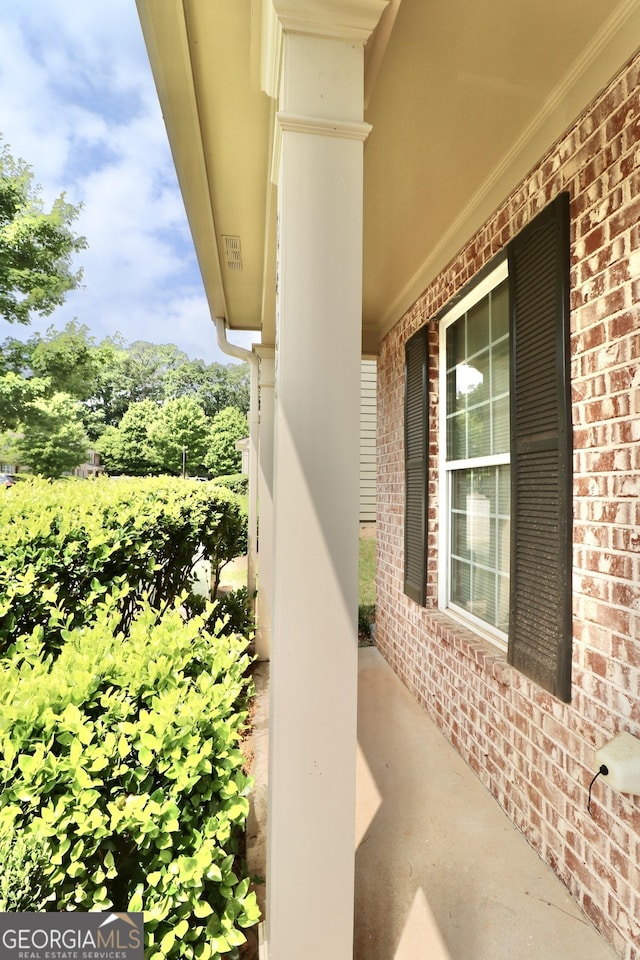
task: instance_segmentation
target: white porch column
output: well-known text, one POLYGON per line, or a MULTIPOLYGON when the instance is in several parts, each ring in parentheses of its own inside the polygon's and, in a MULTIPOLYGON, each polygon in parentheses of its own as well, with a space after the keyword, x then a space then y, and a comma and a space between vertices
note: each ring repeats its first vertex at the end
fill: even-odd
POLYGON ((259 378, 259 452, 258 475, 258 576, 259 584, 257 600, 256 637, 256 654, 261 661, 270 659, 273 586, 273 474, 274 440, 274 363, 275 351, 273 347, 254 344, 254 352, 260 357, 259 378))
MULTIPOLYGON (((369 128, 363 123, 363 24, 349 28, 349 8, 357 5, 359 21, 369 0, 345 3, 334 0, 274 0, 284 29, 280 114, 281 145, 278 201, 279 233, 275 435, 274 588, 271 680, 270 779, 267 895, 267 936, 270 960, 351 960, 353 937, 355 761, 356 743, 359 437, 361 330, 363 144, 369 128), (312 7, 310 22, 296 15, 312 7)), ((378 16, 369 16, 371 30, 378 16)))

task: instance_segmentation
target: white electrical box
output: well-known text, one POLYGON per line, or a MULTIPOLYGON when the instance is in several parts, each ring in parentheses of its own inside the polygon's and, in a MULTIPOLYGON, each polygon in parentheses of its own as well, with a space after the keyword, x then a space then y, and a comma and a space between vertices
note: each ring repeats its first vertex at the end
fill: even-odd
POLYGON ((640 740, 627 732, 623 732, 595 752, 595 762, 597 770, 603 766, 607 768, 607 773, 601 773, 602 779, 610 785, 613 790, 625 794, 640 794, 640 740))

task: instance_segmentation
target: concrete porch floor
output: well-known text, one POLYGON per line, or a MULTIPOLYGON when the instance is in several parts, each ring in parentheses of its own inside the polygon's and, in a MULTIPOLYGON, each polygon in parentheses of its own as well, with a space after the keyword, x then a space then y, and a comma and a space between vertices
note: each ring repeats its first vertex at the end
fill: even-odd
MULTIPOLYGON (((412 697, 375 648, 359 649, 359 669, 354 960, 616 960, 613 952, 550 869, 540 859, 470 769, 412 697)), ((253 875, 265 876, 268 733, 268 664, 259 664, 255 675, 257 694, 254 734, 256 784, 248 826, 248 866, 253 875)), ((264 888, 257 890, 264 908, 264 888)))
POLYGON ((612 960, 616 956, 553 873, 514 826, 479 780, 415 701, 375 648, 362 648, 360 653, 359 676, 355 937, 354 960, 574 960, 612 960))

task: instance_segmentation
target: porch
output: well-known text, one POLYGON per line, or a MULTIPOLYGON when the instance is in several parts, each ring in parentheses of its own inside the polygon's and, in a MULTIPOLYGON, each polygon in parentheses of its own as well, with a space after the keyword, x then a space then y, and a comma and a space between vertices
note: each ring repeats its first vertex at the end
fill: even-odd
MULTIPOLYGON (((374 647, 359 650, 359 679, 354 960, 535 960, 543 957, 547 960, 612 960, 616 957, 549 868, 544 864, 471 771, 407 691, 374 647)), ((251 874, 265 876, 267 751, 268 747, 268 664, 260 663, 256 679, 258 701, 254 737, 256 785, 249 831, 251 874)))

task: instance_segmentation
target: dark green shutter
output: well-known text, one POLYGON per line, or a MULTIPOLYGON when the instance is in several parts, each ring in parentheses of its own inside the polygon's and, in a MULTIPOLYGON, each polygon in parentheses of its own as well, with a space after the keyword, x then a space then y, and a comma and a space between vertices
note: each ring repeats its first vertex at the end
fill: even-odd
POLYGON ((509 647, 509 662, 560 699, 571 700, 571 564, 572 532, 571 515, 572 453, 569 358, 569 194, 562 194, 529 224, 509 246, 509 262, 511 361, 511 506, 512 522, 509 647))
POLYGON ((405 514, 404 593, 421 605, 425 604, 426 592, 427 510, 428 456, 428 331, 426 326, 408 340, 405 349, 405 514))

